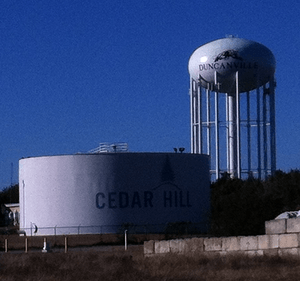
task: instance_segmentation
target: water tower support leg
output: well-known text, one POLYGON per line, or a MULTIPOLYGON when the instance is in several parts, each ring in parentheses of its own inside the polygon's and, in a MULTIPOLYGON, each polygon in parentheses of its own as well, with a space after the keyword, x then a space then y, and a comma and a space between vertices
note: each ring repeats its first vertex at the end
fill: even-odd
POLYGON ((270 85, 270 122, 271 146, 271 174, 274 174, 276 170, 276 135, 275 116, 275 87, 274 76, 271 80, 270 85))
POLYGON ((248 177, 250 176, 251 170, 252 169, 251 162, 252 161, 251 154, 251 132, 250 109, 250 92, 247 92, 247 139, 248 163, 248 177))
POLYGON ((261 110, 260 101, 261 103, 260 95, 260 91, 258 87, 257 89, 256 97, 257 101, 257 139, 257 164, 258 178, 261 179, 261 116, 261 110))
POLYGON ((211 127, 210 110, 210 92, 207 88, 206 91, 206 112, 207 130, 207 149, 206 153, 209 155, 211 155, 211 133, 210 135, 211 127))
POLYGON ((237 169, 237 177, 240 178, 241 178, 241 153, 240 132, 240 102, 239 83, 239 73, 237 70, 236 75, 236 119, 237 117, 236 122, 236 146, 237 144, 236 151, 237 169))
POLYGON ((264 85, 263 98, 263 151, 264 155, 263 157, 263 161, 264 167, 263 165, 264 176, 266 179, 268 172, 268 147, 267 128, 267 116, 266 95, 266 89, 264 85))

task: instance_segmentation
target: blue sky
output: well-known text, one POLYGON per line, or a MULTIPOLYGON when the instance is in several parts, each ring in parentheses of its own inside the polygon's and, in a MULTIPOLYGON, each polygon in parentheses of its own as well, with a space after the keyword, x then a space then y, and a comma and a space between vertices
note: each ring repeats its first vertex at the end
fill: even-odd
POLYGON ((300 107, 299 86, 300 4, 298 0, 281 1, 207 0, 187 0, 183 1, 159 0, 106 0, 68 0, 1 0, 0 8, 0 189, 18 181, 18 160, 23 157, 47 155, 68 154, 88 151, 98 146, 99 142, 127 142, 131 151, 172 152, 174 147, 184 146, 189 153, 190 145, 189 77, 187 66, 190 55, 198 46, 230 34, 262 43, 273 52, 277 61, 276 80, 277 168, 286 171, 300 167, 300 107))

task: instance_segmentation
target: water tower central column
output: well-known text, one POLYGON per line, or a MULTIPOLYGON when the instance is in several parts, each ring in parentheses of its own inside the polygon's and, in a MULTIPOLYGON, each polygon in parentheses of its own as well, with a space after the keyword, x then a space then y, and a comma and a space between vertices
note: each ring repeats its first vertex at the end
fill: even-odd
POLYGON ((228 171, 232 178, 237 176, 237 134, 236 113, 236 96, 235 94, 231 94, 227 96, 228 107, 228 122, 227 120, 228 128, 228 171))

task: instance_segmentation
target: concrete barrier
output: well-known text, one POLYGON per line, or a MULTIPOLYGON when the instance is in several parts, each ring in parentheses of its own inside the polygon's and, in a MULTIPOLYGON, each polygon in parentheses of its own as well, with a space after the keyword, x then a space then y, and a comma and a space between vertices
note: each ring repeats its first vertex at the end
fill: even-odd
POLYGON ((287 219, 279 219, 277 220, 266 221, 265 224, 265 233, 268 234, 282 234, 286 233, 287 227, 287 219))
POLYGON ((240 249, 240 237, 225 237, 227 238, 222 238, 222 251, 226 251, 224 252, 231 251, 239 251, 240 249))
POLYGON ((299 249, 297 248, 291 248, 289 249, 280 249, 278 250, 278 254, 279 256, 290 255, 299 256, 299 249))
POLYGON ((267 255, 271 256, 276 255, 282 255, 287 254, 300 255, 300 234, 295 233, 291 234, 269 235, 250 236, 232 237, 210 238, 199 238, 185 239, 171 240, 155 241, 153 240, 144 242, 144 256, 151 256, 157 254, 165 254, 169 253, 182 254, 206 253, 208 254, 217 253, 223 255, 229 253, 244 253, 253 256, 267 255))
POLYGON ((184 253, 188 253, 186 254, 197 252, 203 252, 204 248, 204 239, 202 238, 192 238, 190 239, 185 239, 184 242, 184 253))
POLYGON ((170 252, 173 253, 183 253, 184 251, 184 243, 183 241, 185 240, 180 239, 178 240, 170 240, 170 252))
POLYGON ((257 236, 245 236, 240 238, 240 249, 243 251, 255 250, 255 252, 258 248, 258 240, 257 236))
POLYGON ((279 248, 279 235, 269 235, 269 249, 279 248))
POLYGON ((261 236, 257 236, 257 246, 258 250, 265 250, 270 248, 270 235, 259 235, 261 236))
POLYGON ((209 239, 204 239, 204 247, 205 251, 209 252, 210 251, 221 251, 222 249, 222 238, 207 238, 209 239))
POLYGON ((149 241, 145 241, 144 244, 144 254, 147 256, 155 254, 154 241, 155 240, 151 240, 149 241))
POLYGON ((295 248, 299 247, 298 236, 300 234, 281 234, 283 235, 279 235, 279 248, 295 248))
POLYGON ((159 253, 163 254, 171 252, 170 251, 170 241, 168 240, 164 240, 160 241, 154 241, 154 247, 155 253, 159 253))
POLYGON ((298 217, 299 218, 295 218, 287 219, 286 222, 286 233, 300 233, 300 218, 298 217))

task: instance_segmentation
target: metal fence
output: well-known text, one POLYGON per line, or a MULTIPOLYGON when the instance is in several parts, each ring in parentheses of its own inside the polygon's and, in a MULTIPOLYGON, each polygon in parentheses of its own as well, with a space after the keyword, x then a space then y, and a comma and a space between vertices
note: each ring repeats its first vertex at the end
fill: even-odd
POLYGON ((87 226, 80 225, 76 226, 58 226, 38 227, 32 223, 32 228, 21 228, 20 233, 29 236, 54 235, 68 235, 75 234, 73 235, 88 234, 118 234, 124 233, 125 230, 132 234, 148 234, 152 233, 175 234, 193 234, 206 233, 208 229, 207 223, 174 222, 176 223, 158 224, 137 225, 129 223, 125 223, 121 225, 109 225, 87 226))

